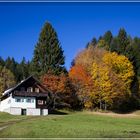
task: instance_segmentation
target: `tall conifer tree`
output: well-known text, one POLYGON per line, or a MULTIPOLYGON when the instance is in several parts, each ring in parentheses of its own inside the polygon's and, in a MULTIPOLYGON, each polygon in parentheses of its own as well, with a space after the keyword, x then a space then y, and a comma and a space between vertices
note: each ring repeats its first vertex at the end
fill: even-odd
POLYGON ((109 47, 113 38, 113 36, 111 32, 112 31, 108 31, 104 34, 103 38, 107 44, 109 47))
POLYGON ((120 48, 119 53, 122 54, 126 53, 125 50, 126 52, 127 48, 129 45, 130 44, 127 33, 126 33, 125 29, 122 28, 119 30, 118 39, 119 50, 120 48))
POLYGON ((40 34, 39 39, 36 46, 35 45, 34 56, 32 62, 32 71, 34 71, 36 75, 37 74, 44 74, 50 71, 55 74, 59 74, 65 71, 66 71, 64 67, 65 59, 64 54, 63 56, 63 51, 61 47, 60 42, 59 42, 57 34, 55 30, 50 23, 46 22, 40 34))

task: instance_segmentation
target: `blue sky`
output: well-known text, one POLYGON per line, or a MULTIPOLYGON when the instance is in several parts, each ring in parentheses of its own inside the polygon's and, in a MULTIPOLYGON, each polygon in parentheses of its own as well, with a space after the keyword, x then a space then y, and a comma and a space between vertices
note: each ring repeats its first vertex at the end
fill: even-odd
POLYGON ((114 36, 118 33, 119 28, 124 27, 127 31, 129 35, 130 33, 133 37, 136 36, 140 37, 140 3, 0 3, 0 54, 4 59, 10 56, 15 58, 19 63, 24 55, 27 61, 32 59, 34 47, 37 42, 41 29, 46 21, 49 21, 53 26, 57 32, 60 41, 66 57, 66 66, 68 70, 72 60, 78 52, 86 46, 87 42, 91 40, 94 37, 98 37, 108 30, 111 30, 114 36))

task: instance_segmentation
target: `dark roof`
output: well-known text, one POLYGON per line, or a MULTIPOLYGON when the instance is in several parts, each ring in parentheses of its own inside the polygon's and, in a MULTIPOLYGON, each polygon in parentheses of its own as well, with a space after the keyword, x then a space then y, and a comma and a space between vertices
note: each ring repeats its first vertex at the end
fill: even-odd
MULTIPOLYGON (((44 89, 45 93, 51 93, 51 91, 50 90, 45 88, 39 81, 32 76, 29 76, 29 77, 22 81, 18 84, 12 88, 4 92, 3 96, 4 96, 13 92, 13 91, 17 91, 15 90, 22 86, 26 84, 29 80, 32 81, 33 81, 37 83, 44 89)), ((29 94, 28 91, 27 94, 29 94)), ((38 93, 36 94, 41 94, 39 93, 38 93)))
POLYGON ((18 92, 19 91, 15 92, 14 91, 13 96, 17 96, 28 97, 48 97, 48 94, 46 93, 42 93, 32 92, 28 93, 30 92, 22 92, 20 91, 18 92))

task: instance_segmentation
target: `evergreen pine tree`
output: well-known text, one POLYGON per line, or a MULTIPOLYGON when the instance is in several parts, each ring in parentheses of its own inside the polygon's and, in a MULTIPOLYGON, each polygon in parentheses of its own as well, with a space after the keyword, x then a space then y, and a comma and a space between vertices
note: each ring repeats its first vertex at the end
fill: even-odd
POLYGON ((71 63, 71 67, 75 66, 75 59, 73 59, 71 63))
POLYGON ((91 42, 91 45, 96 46, 97 44, 97 39, 94 37, 91 42))
POLYGON ((109 47, 113 38, 113 36, 111 32, 112 31, 108 31, 104 34, 103 38, 107 44, 109 47))
POLYGON ((5 62, 5 67, 11 71, 14 75, 15 77, 17 73, 16 72, 16 64, 17 64, 13 57, 12 58, 8 57, 5 62))
POLYGON ((125 29, 121 28, 119 31, 118 38, 119 45, 118 43, 120 50, 119 49, 120 52, 118 53, 124 54, 126 49, 127 49, 127 48, 129 44, 130 43, 126 32, 125 29))
POLYGON ((11 71, 14 75, 16 83, 18 83, 20 81, 19 76, 19 75, 21 72, 21 70, 17 69, 19 67, 16 65, 19 65, 15 60, 12 56, 12 58, 8 57, 5 61, 5 65, 4 66, 11 71))
POLYGON ((98 42, 103 39, 103 36, 99 36, 98 41, 98 42))
POLYGON ((55 74, 59 74, 66 71, 65 67, 64 69, 65 58, 63 54, 63 50, 62 49, 59 41, 57 35, 56 31, 54 29, 51 24, 47 22, 44 26, 40 34, 40 36, 36 46, 35 47, 34 54, 32 62, 32 71, 39 74, 43 74, 49 72, 47 71, 51 71, 55 74))
POLYGON ((1 56, 0 58, 0 65, 3 66, 5 65, 5 62, 1 56))
POLYGON ((85 48, 88 48, 90 44, 89 42, 87 43, 85 48))
POLYGON ((133 48, 133 52, 132 50, 133 54, 132 54, 134 58, 133 60, 133 63, 135 67, 136 73, 139 77, 140 75, 140 39, 136 37, 135 37, 133 41, 133 46, 132 44, 133 48))
POLYGON ((5 67, 9 69, 10 69, 11 65, 12 61, 11 63, 11 59, 8 55, 8 57, 5 61, 5 67))
POLYGON ((22 75, 21 73, 21 77, 22 79, 20 80, 26 79, 29 75, 29 68, 25 58, 24 56, 20 64, 22 75))

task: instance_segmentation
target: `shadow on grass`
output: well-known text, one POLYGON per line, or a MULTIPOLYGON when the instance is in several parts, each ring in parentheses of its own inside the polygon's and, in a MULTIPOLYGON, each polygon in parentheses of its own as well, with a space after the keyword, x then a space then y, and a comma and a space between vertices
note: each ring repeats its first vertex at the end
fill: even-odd
POLYGON ((58 115, 67 115, 68 113, 62 111, 56 110, 49 110, 49 114, 58 115))
POLYGON ((112 110, 112 112, 119 114, 130 114, 136 111, 138 111, 134 109, 132 110, 112 110))

